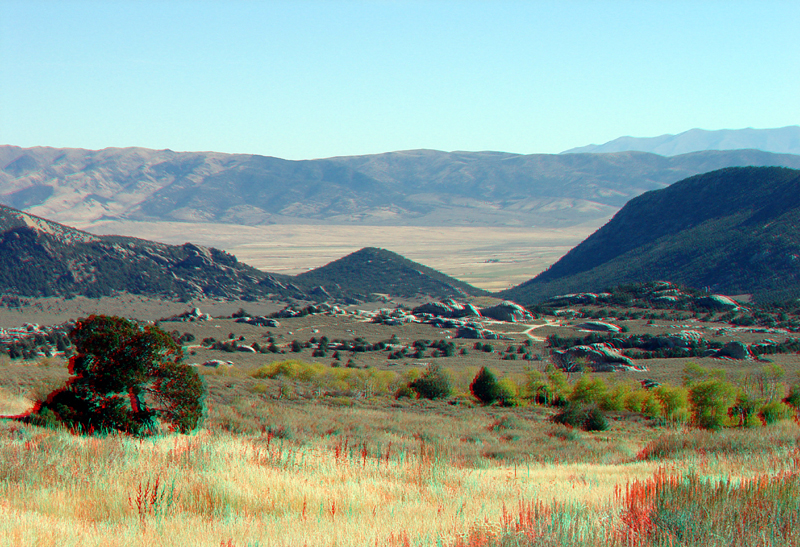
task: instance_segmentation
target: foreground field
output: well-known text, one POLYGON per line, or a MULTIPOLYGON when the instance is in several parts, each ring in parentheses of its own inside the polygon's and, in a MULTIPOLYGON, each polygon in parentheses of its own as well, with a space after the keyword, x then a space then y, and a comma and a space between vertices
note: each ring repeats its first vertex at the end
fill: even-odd
MULTIPOLYGON (((197 367, 208 389, 203 427, 191 435, 166 434, 143 440, 116 434, 89 438, 9 420, 0 422, 0 545, 43 546, 353 546, 531 547, 582 546, 779 546, 800 544, 800 428, 788 406, 763 423, 753 414, 742 428, 737 415, 725 415, 718 433, 692 428, 688 406, 682 416, 644 403, 655 396, 638 384, 644 377, 682 387, 688 371, 703 378, 724 378, 743 393, 776 403, 797 383, 800 358, 796 353, 773 354, 766 360, 737 361, 704 357, 641 360, 650 371, 565 375, 564 398, 595 402, 606 411, 608 429, 590 432, 552 422, 560 407, 539 406, 534 391, 549 373, 545 336, 584 336, 579 319, 542 318, 529 323, 487 323, 505 338, 490 352, 475 348, 476 341, 454 338, 453 330, 417 323, 378 325, 362 314, 284 318, 270 329, 238 322, 228 316, 241 304, 254 313, 268 313, 277 303, 201 303, 215 318, 195 323, 161 322, 163 328, 194 337, 184 348, 189 363, 221 358, 231 364, 197 367), (470 393, 470 382, 485 365, 518 389, 517 406, 481 406, 470 393), (431 364, 443 366, 452 380, 453 394, 442 401, 393 396, 431 364), (427 346, 423 356, 392 358, 381 342, 406 346, 422 340, 453 344, 449 353, 427 346), (323 336, 376 347, 314 356, 323 336), (212 337, 227 344, 276 345, 278 352, 257 353, 218 349, 200 341, 212 337)), ((90 311, 125 314, 150 320, 184 311, 188 304, 125 296, 114 299, 37 300, 19 309, 3 309, 0 320, 9 324, 79 317, 90 311)), ((0 357, 0 415, 19 415, 69 378, 63 353, 52 357, 25 360, 0 357)), ((732 325, 660 311, 658 316, 619 320, 631 333, 649 334, 695 329, 712 340, 756 342, 766 336, 762 330, 736 330, 732 325)), ((769 332, 779 342, 793 333, 769 332)), ((555 390, 559 376, 547 376, 555 390)))
MULTIPOLYGON (((762 428, 714 433, 654 427, 630 415, 618 414, 607 431, 589 433, 550 423, 551 410, 542 408, 474 408, 419 401, 399 403, 392 400, 308 402, 266 401, 253 396, 225 404, 211 402, 204 428, 192 435, 168 435, 143 440, 117 435, 88 438, 13 422, 0 423, 0 533, 4 544, 17 546, 108 545, 344 546, 645 545, 790 545, 800 540, 800 501, 798 497, 799 429, 792 421, 762 428)), ((8 389, 0 390, 0 411, 6 413, 24 408, 27 400, 8 389)))

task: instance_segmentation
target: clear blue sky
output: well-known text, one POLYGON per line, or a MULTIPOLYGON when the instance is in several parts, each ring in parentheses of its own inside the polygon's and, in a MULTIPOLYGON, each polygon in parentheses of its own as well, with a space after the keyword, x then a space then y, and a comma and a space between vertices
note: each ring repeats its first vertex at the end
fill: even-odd
POLYGON ((769 128, 800 124, 800 3, 796 1, 607 1, 336 1, 144 1, 0 0, 0 144, 91 148, 131 146, 260 154, 300 159, 422 148, 445 150, 497 150, 522 153, 552 153, 625 135, 641 137, 680 132, 696 127, 707 129, 769 128))

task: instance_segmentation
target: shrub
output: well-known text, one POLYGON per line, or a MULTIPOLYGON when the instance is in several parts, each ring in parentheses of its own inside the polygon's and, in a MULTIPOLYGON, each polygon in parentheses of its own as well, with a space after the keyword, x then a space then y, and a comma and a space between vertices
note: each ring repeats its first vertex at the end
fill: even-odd
POLYGON ((651 393, 643 403, 641 412, 648 418, 659 418, 664 417, 664 408, 663 404, 658 397, 651 393))
POLYGON ((770 401, 761 408, 758 415, 766 426, 789 418, 793 415, 793 409, 788 405, 782 402, 776 401, 770 401))
POLYGON ((574 402, 590 404, 597 404, 604 400, 608 389, 603 379, 593 377, 589 374, 585 374, 576 382, 570 395, 570 400, 574 402))
POLYGON ((394 396, 395 399, 408 398, 415 398, 417 394, 411 387, 407 385, 403 385, 398 388, 395 393, 394 396))
POLYGON ((665 385, 661 385, 653 391, 656 397, 661 401, 665 418, 670 421, 680 423, 687 421, 689 414, 689 398, 688 389, 681 387, 676 387, 665 385))
POLYGON ((728 414, 728 410, 735 401, 735 390, 731 384, 718 379, 700 381, 689 389, 689 397, 692 408, 692 417, 695 424, 699 427, 712 430, 721 428, 728 414))
POLYGON ((621 411, 625 409, 625 398, 630 391, 635 388, 631 383, 620 383, 614 385, 611 389, 607 390, 602 400, 598 402, 601 409, 608 411, 621 411))
POLYGON ((624 400, 624 406, 627 411, 641 413, 643 410, 644 405, 650 394, 646 391, 642 389, 634 389, 626 394, 624 400))
POLYGON ((580 405, 574 403, 570 403, 562 409, 562 410, 552 417, 553 422, 572 427, 578 427, 582 425, 586 417, 586 415, 583 409, 580 405))
POLYGON ((542 372, 530 369, 527 373, 527 377, 525 385, 525 392, 524 396, 538 404, 551 404, 553 397, 552 389, 546 378, 542 372))
POLYGON ((196 429, 202 416, 205 388, 196 371, 181 362, 183 355, 180 347, 169 334, 154 326, 141 326, 124 318, 109 316, 91 316, 78 322, 70 334, 77 353, 70 359, 69 370, 73 375, 64 386, 54 391, 34 409, 33 414, 54 415, 63 423, 74 430, 85 432, 117 430, 137 435, 156 433, 160 421, 183 433, 196 429))
POLYGON ((739 427, 750 427, 759 425, 758 420, 754 418, 758 409, 762 402, 749 396, 744 393, 740 393, 737 397, 733 405, 729 410, 729 417, 739 419, 739 427))
POLYGON ((499 394, 497 378, 490 369, 486 367, 482 367, 476 375, 470 385, 470 391, 474 397, 484 404, 491 404, 498 400, 499 394))
POLYGON ((608 427, 608 423, 603 413, 597 408, 591 408, 586 414, 585 420, 582 427, 587 431, 605 431, 608 427))
POLYGON ((570 403, 551 419, 553 422, 569 426, 574 428, 580 427, 587 431, 599 431, 607 429, 608 425, 605 416, 599 408, 595 407, 587 408, 575 403, 570 403))
POLYGON ((417 393, 420 397, 430 399, 446 398, 450 396, 452 390, 449 378, 439 365, 432 364, 427 369, 420 377, 410 382, 409 387, 417 393))
POLYGON ((787 404, 793 407, 795 411, 800 410, 800 384, 795 384, 790 388, 788 396, 783 400, 787 404))
POLYGON ((508 377, 504 377, 496 383, 497 399, 503 406, 514 406, 517 404, 518 388, 514 380, 508 377))

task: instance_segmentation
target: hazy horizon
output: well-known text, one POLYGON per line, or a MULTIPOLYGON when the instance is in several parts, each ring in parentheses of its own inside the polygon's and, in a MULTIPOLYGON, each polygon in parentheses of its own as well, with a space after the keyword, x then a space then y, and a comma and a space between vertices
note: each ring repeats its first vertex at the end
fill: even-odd
POLYGON ((786 68, 800 64, 800 42, 793 23, 800 19, 800 4, 786 1, 683 2, 587 1, 555 2, 414 1, 130 2, 0 0, 3 16, 0 21, 0 142, 23 147, 41 146, 96 149, 126 147, 253 154, 292 159, 310 159, 418 149, 552 153, 627 136, 650 137, 703 129, 775 128, 798 124, 800 112, 795 90, 800 88, 800 73, 786 68))

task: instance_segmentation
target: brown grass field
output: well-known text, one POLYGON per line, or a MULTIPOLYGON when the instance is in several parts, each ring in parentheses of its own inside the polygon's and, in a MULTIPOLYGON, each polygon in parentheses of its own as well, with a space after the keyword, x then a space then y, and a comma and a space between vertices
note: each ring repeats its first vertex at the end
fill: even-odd
MULTIPOLYGON (((670 420, 625 409, 608 412, 609 428, 595 433, 550 422, 557 409, 524 400, 526 379, 547 367, 546 335, 578 331, 568 322, 558 325, 495 324, 491 327, 512 339, 492 342, 500 352, 529 340, 540 361, 510 361, 472 349, 474 341, 452 339, 453 332, 415 323, 390 327, 365 322, 357 317, 310 316, 285 320, 272 329, 239 324, 225 317, 241 306, 255 314, 279 308, 276 303, 191 302, 218 318, 204 323, 161 323, 161 328, 196 335, 185 350, 187 363, 213 358, 233 361, 233 366, 199 369, 209 390, 203 427, 191 435, 167 434, 141 440, 118 434, 88 437, 6 420, 0 422, 0 545, 27 546, 407 546, 483 547, 496 546, 776 546, 800 544, 800 429, 794 419, 739 429, 732 420, 718 433, 697 429, 684 420, 670 420), (353 359, 353 367, 333 366, 333 357, 313 358, 310 350, 288 351, 291 340, 305 341, 325 335, 332 339, 362 337, 372 344, 395 336, 402 343, 421 339, 453 341, 469 354, 388 361, 385 352, 346 353, 340 363, 353 359), (391 395, 432 361, 447 369, 455 391, 447 401, 395 398, 391 395), (469 395, 469 384, 480 366, 489 366, 519 389, 518 407, 481 406, 469 395), (286 354, 229 353, 196 346, 204 336, 226 341, 231 336, 262 344, 271 336, 286 354), (298 361, 273 374, 287 358, 298 361)), ((2 309, 3 326, 19 325, 22 318, 46 324, 94 313, 114 313, 151 320, 184 311, 187 305, 129 297, 114 299, 40 300, 19 311, 2 309)), ((0 415, 19 414, 69 377, 63 358, 0 361, 0 415)), ((679 386, 687 361, 723 371, 738 386, 757 376, 766 364, 706 359, 649 360, 649 372, 594 375, 648 398, 637 382, 645 377, 679 386)), ((625 322, 632 332, 672 332, 690 326, 725 341, 729 334, 715 334, 722 325, 668 320, 625 322)), ((800 379, 798 354, 770 355, 785 371, 780 390, 800 379)), ((581 374, 568 378, 574 387, 581 374)))

